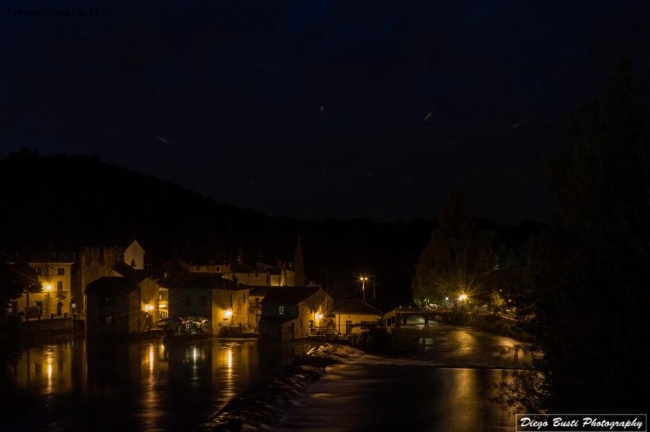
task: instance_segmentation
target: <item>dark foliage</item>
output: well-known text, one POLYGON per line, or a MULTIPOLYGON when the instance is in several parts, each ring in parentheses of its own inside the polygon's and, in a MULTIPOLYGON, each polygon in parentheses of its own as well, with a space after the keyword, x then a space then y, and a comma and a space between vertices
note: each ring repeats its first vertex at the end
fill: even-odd
POLYGON ((448 298, 452 301, 462 295, 481 296, 483 289, 483 283, 488 274, 496 266, 496 257, 492 249, 491 232, 478 230, 475 221, 471 216, 463 193, 458 189, 453 189, 442 207, 438 226, 432 231, 431 240, 419 256, 412 281, 413 299, 416 304, 423 305, 430 303, 442 304, 448 298))
POLYGON ((22 296, 27 289, 30 293, 40 292, 42 288, 35 271, 25 262, 21 260, 11 260, 7 257, 0 254, 0 319, 4 318, 4 314, 8 303, 22 296))
POLYGON ((362 333, 351 338, 350 345, 363 351, 374 354, 388 354, 394 352, 394 340, 385 328, 371 328, 363 331, 362 333))
POLYGON ((532 244, 529 274, 532 289, 529 300, 535 311, 534 332, 545 355, 537 364, 545 377, 536 396, 542 395, 541 406, 553 412, 589 412, 616 413, 647 412, 650 395, 650 356, 646 346, 650 285, 650 237, 648 227, 650 219, 650 171, 649 112, 640 105, 624 64, 617 72, 601 96, 580 109, 568 119, 562 145, 550 162, 550 180, 557 225, 547 230, 532 244))

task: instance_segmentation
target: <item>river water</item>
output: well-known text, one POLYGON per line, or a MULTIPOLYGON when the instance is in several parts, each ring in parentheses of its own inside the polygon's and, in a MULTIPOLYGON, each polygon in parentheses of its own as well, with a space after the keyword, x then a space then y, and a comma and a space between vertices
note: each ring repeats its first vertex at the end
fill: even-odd
POLYGON ((272 373, 278 365, 289 360, 295 353, 307 351, 311 347, 305 344, 259 350, 255 341, 232 341, 225 343, 217 339, 189 342, 177 342, 169 347, 158 341, 119 343, 95 343, 81 339, 65 338, 61 340, 33 344, 29 347, 2 351, 4 357, 0 363, 4 368, 0 381, 0 396, 4 402, 0 406, 0 431, 192 431, 229 401, 257 383, 265 374, 272 373))
MULTIPOLYGON (((95 343, 81 339, 66 338, 14 349, 0 348, 0 396, 5 402, 0 405, 0 431, 194 431, 234 398, 241 395, 296 354, 311 349, 309 343, 261 350, 254 341, 225 341, 217 339, 179 343, 167 346, 158 341, 122 343, 95 343)), ((426 339, 422 352, 409 358, 396 360, 365 355, 348 363, 332 366, 325 375, 292 403, 276 429, 282 431, 390 431, 407 430, 438 431, 455 430, 498 431, 512 430, 515 421, 488 399, 494 395, 494 384, 511 376, 529 354, 519 349, 515 340, 476 331, 445 326, 426 339)))

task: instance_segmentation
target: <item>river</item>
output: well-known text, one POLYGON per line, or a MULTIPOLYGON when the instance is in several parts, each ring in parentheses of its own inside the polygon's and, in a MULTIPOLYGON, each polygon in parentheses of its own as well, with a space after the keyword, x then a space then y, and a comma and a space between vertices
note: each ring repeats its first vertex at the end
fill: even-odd
MULTIPOLYGON (((166 346, 160 342, 96 343, 82 339, 65 338, 3 352, 0 396, 5 402, 0 409, 3 431, 193 431, 222 408, 298 352, 306 352, 311 345, 303 344, 261 351, 254 341, 225 342, 215 339, 166 346)), ((365 355, 352 361, 330 367, 327 373, 291 404, 276 430, 347 431, 379 430, 383 431, 512 430, 515 421, 488 399, 494 394, 494 384, 510 376, 530 356, 514 340, 469 329, 445 326, 436 329, 426 340, 422 352, 408 358, 392 359, 365 355)))
POLYGON ((103 343, 70 338, 62 338, 12 350, 3 349, 3 374, 0 380, 0 396, 4 402, 1 406, 1 431, 181 431, 196 430, 199 425, 233 398, 258 382, 265 374, 272 373, 280 363, 288 361, 294 353, 307 351, 310 347, 307 343, 260 351, 255 341, 231 341, 225 343, 217 339, 175 343, 168 347, 159 341, 112 343, 103 343))

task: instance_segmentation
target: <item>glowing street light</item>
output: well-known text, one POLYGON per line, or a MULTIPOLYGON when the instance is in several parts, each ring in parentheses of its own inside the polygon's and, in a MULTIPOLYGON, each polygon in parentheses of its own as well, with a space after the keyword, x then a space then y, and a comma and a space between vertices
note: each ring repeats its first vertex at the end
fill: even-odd
POLYGON ((467 299, 467 295, 465 294, 461 294, 458 298, 459 302, 460 300, 461 302, 466 300, 467 299))
POLYGON ((224 311, 224 319, 228 319, 232 317, 232 310, 230 309, 228 309, 224 311))
POLYGON ((362 283, 362 289, 363 301, 365 301, 365 283, 368 279, 368 277, 362 276, 360 279, 362 283))

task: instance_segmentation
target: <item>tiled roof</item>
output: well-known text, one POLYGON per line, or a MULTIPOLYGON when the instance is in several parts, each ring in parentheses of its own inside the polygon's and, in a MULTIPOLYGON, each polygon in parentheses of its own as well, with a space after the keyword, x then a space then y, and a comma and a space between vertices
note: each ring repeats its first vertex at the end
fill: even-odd
POLYGON ((322 288, 318 287, 296 287, 291 286, 287 287, 271 288, 261 303, 264 304, 277 304, 281 305, 298 304, 315 294, 322 288))
POLYGON ((85 295, 96 296, 102 296, 109 297, 124 296, 128 295, 135 290, 137 286, 124 277, 114 276, 104 276, 88 284, 85 290, 85 295))
POLYGON ((181 276, 166 278, 161 281, 161 286, 173 289, 182 289, 186 288, 203 289, 219 289, 236 291, 237 290, 248 289, 248 287, 243 285, 239 285, 231 280, 223 278, 221 273, 192 273, 181 276))
POLYGON ((113 267, 114 270, 128 279, 130 284, 136 285, 143 281, 147 276, 145 271, 140 269, 135 269, 127 264, 122 263, 113 267))
POLYGON ((382 311, 371 305, 362 300, 340 300, 335 303, 333 307, 329 312, 330 313, 348 314, 369 315, 383 315, 382 311))
POLYGON ((174 258, 162 264, 162 268, 166 271, 175 272, 190 272, 191 267, 188 263, 178 258, 174 258))
POLYGON ((269 291, 278 287, 264 286, 254 286, 253 288, 252 286, 249 294, 250 296, 263 297, 267 295, 269 291))

